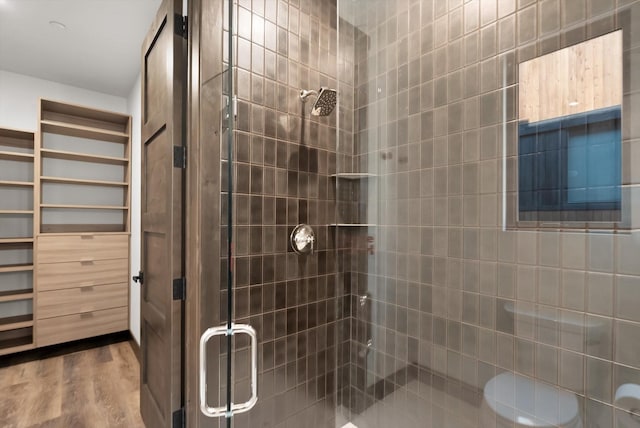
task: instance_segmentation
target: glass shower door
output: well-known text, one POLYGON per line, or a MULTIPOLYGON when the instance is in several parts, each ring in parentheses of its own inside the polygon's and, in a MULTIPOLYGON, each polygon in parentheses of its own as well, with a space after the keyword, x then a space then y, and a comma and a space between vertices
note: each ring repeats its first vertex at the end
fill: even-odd
MULTIPOLYGON (((236 281, 234 245, 235 229, 234 207, 235 203, 234 185, 235 169, 234 161, 235 123, 237 116, 237 100, 234 93, 234 60, 236 56, 234 45, 234 16, 237 9, 234 0, 225 0, 223 6, 216 9, 224 15, 224 63, 222 72, 218 78, 222 91, 222 108, 220 148, 220 254, 220 271, 219 284, 214 285, 213 293, 218 295, 211 299, 213 304, 219 302, 219 312, 211 326, 204 331, 200 338, 199 349, 199 405, 201 413, 210 419, 210 423, 204 426, 234 426, 236 416, 250 411, 258 402, 258 342, 256 330, 247 322, 237 322, 234 301, 236 281), (218 396, 219 403, 209 402, 210 395, 218 396), (216 394, 209 394, 209 389, 217 389, 216 394), (242 371, 243 375, 236 375, 235 370, 242 371), (218 372, 212 376, 208 372, 212 370, 218 372), (213 347, 208 346, 210 342, 216 343, 213 347)), ((217 31, 214 27, 204 31, 217 31)))

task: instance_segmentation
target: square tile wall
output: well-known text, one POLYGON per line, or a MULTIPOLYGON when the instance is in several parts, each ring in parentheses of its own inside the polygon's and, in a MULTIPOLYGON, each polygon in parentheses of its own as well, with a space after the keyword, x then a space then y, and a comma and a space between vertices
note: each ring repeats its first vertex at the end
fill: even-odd
MULTIPOLYGON (((340 43, 338 58, 355 58, 353 136, 340 134, 338 147, 353 148, 353 158, 338 157, 337 170, 376 173, 376 184, 358 196, 366 199, 366 218, 376 215, 376 228, 341 231, 352 250, 350 263, 344 263, 351 292, 351 338, 349 368, 339 378, 340 404, 357 414, 394 391, 403 389, 409 376, 441 385, 440 391, 458 387, 477 397, 494 374, 511 371, 577 395, 582 419, 588 426, 613 426, 626 409, 614 400, 616 390, 624 383, 640 383, 640 324, 634 304, 640 295, 638 261, 640 238, 637 232, 614 233, 605 230, 553 229, 502 230, 503 159, 514 162, 518 88, 517 63, 621 28, 624 33, 623 176, 627 201, 637 213, 635 145, 640 133, 637 128, 640 74, 633 65, 640 59, 640 3, 632 0, 408 0, 404 1, 362 0, 339 3, 339 15, 350 24, 339 28, 339 38, 354 38, 353 45, 340 43), (375 255, 371 256, 362 239, 371 234, 375 239, 375 255), (371 309, 359 306, 359 296, 369 295, 371 309), (507 152, 501 142, 506 129, 507 152)), ((431 388, 414 392, 420 406, 429 406, 432 426, 444 426, 442 420, 458 420, 460 427, 476 427, 479 413, 460 421, 455 407, 444 396, 433 396, 431 388)), ((507 175, 507 208, 515 207, 516 178, 507 175)), ((383 406, 385 412, 396 412, 400 421, 407 410, 397 403, 383 406)))

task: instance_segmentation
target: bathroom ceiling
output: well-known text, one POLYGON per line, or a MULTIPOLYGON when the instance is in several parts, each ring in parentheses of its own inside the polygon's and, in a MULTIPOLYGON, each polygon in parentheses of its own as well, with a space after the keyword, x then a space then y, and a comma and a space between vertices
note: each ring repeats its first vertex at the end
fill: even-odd
POLYGON ((162 0, 0 0, 0 69, 118 96, 127 97, 140 71, 142 42, 162 0))

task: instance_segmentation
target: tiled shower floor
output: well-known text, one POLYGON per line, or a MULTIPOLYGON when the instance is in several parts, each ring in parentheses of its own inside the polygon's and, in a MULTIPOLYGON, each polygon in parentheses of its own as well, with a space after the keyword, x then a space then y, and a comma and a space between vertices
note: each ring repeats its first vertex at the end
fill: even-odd
POLYGON ((428 428, 477 428, 480 406, 480 397, 476 391, 458 388, 459 383, 448 384, 424 383, 413 379, 401 388, 388 395, 358 415, 353 415, 352 421, 342 428, 376 428, 401 426, 428 428))

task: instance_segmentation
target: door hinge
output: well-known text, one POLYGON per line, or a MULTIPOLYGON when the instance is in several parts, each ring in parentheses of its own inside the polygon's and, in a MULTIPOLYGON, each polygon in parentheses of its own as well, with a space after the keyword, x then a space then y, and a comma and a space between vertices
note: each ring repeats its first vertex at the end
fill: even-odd
POLYGON ((178 278, 173 280, 173 300, 180 300, 185 301, 186 299, 186 278, 182 277, 183 278, 178 278))
POLYGON ((139 271, 138 275, 132 277, 133 281, 142 285, 144 282, 144 275, 143 271, 139 271))
POLYGON ((186 39, 187 39, 188 31, 188 18, 187 16, 183 16, 179 14, 175 14, 175 24, 174 28, 175 30, 175 34, 186 39))
POLYGON ((185 428, 186 426, 185 410, 184 407, 173 412, 172 417, 172 428, 185 428))
POLYGON ((186 155, 186 148, 183 146, 174 146, 173 162, 175 168, 182 168, 182 169, 186 168, 186 162, 187 164, 186 155))

